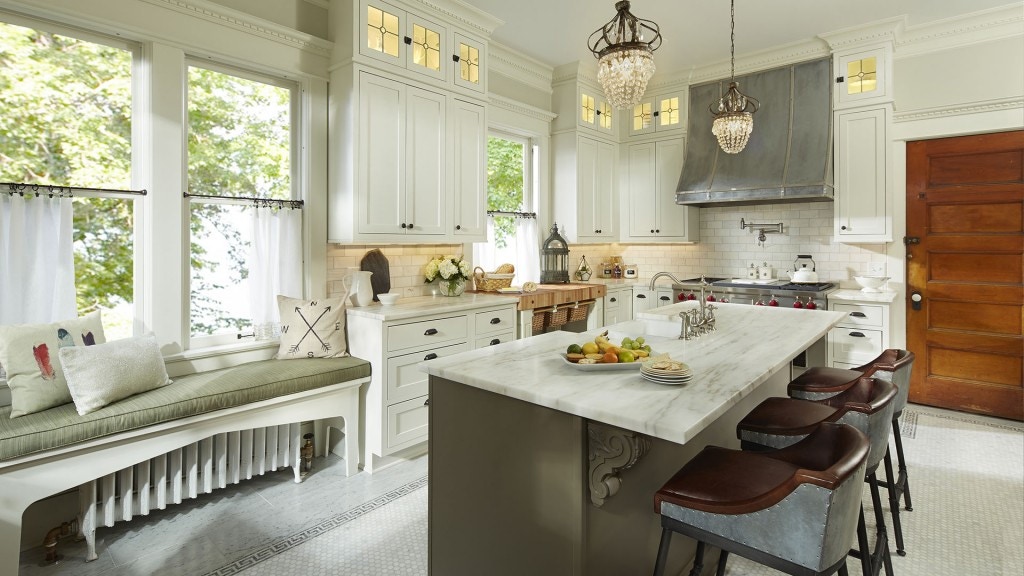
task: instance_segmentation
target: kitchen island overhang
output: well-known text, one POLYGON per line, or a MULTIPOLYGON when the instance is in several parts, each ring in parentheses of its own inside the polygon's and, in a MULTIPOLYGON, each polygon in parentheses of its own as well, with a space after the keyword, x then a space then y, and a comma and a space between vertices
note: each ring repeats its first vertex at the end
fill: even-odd
MULTIPOLYGON (((660 533, 659 517, 652 509, 653 494, 679 467, 708 444, 736 447, 735 423, 766 397, 784 395, 792 359, 844 318, 843 313, 767 308, 724 304, 716 309, 718 331, 690 341, 652 336, 649 341, 654 350, 688 362, 695 378, 685 386, 665 386, 643 380, 637 371, 587 372, 566 364, 561 356, 569 344, 584 342, 607 329, 612 337, 637 336, 636 329, 656 320, 626 322, 584 333, 554 332, 425 363, 424 368, 430 375, 430 565, 432 574, 577 574, 590 576, 648 572, 652 568, 660 533)), ((674 546, 671 565, 682 567, 692 555, 693 546, 674 546)), ((647 313, 673 316, 694 303, 680 303, 647 313)))

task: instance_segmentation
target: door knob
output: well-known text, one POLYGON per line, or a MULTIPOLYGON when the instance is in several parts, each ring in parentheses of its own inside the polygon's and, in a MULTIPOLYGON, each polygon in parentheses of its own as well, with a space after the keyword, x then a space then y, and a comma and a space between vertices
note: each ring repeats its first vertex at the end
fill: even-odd
POLYGON ((911 294, 911 304, 913 310, 921 310, 921 303, 923 299, 922 294, 915 292, 911 294))

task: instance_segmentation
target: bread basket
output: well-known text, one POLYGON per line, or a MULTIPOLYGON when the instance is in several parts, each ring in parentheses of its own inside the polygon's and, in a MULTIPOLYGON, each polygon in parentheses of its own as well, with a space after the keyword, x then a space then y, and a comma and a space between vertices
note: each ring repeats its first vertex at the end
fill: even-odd
POLYGON ((474 280, 477 291, 496 291, 502 288, 507 288, 511 286, 514 275, 514 266, 511 264, 503 264, 494 272, 486 272, 479 266, 474 268, 474 280))

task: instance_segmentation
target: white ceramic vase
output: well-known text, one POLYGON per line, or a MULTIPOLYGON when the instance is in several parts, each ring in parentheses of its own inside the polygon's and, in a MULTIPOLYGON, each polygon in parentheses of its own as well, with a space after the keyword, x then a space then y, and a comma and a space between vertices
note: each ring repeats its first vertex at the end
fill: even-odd
POLYGON ((353 269, 353 271, 343 277, 342 280, 343 286, 346 290, 348 302, 353 306, 359 307, 369 305, 373 300, 373 291, 370 278, 373 272, 353 269))

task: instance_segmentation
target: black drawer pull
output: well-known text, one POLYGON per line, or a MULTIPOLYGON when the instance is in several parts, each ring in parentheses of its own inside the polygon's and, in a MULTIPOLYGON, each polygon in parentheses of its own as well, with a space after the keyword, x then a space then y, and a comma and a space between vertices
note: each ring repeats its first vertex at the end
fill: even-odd
POLYGON ((434 335, 438 334, 438 330, 434 328, 428 328, 424 333, 425 336, 434 335))
POLYGON ((490 320, 490 324, 495 325, 495 324, 499 324, 501 323, 501 319, 499 317, 495 317, 490 320))
POLYGON ((496 345, 501 343, 501 340, 497 338, 493 339, 489 342, 489 345, 496 345))
POLYGON ((648 297, 644 294, 638 294, 636 297, 639 299, 645 299, 648 297))
POLYGON ((862 312, 851 312, 849 315, 853 317, 860 318, 866 318, 866 314, 862 312))
POLYGON ((661 295, 660 300, 665 301, 669 301, 672 299, 668 296, 662 296, 661 295))
POLYGON ((425 406, 429 406, 430 402, 429 398, 427 398, 424 403, 423 405, 425 406))
POLYGON ((614 298, 610 298, 610 302, 615 303, 613 302, 617 302, 617 299, 613 297, 614 298))
POLYGON ((849 336, 863 338, 867 336, 861 332, 851 332, 850 331, 849 336))
POLYGON ((438 357, 436 353, 429 353, 424 357, 424 361, 435 359, 438 357))

